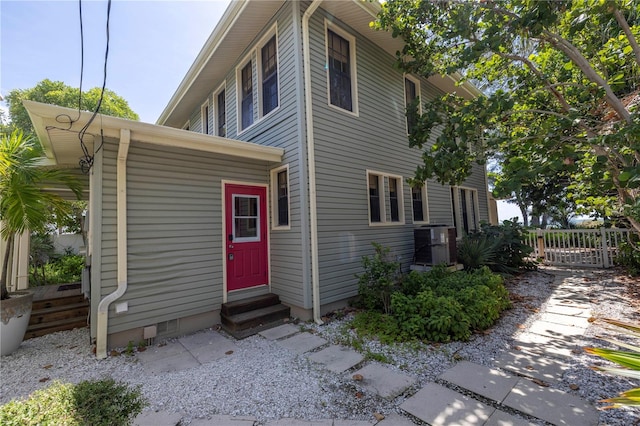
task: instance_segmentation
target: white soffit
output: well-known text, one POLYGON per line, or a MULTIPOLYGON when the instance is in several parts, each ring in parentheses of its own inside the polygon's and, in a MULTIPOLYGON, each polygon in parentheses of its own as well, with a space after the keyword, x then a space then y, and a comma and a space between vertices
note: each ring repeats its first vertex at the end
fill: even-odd
MULTIPOLYGON (((119 140, 121 128, 131 130, 131 140, 159 145, 183 148, 269 162, 280 162, 284 153, 284 149, 271 147, 179 129, 134 121, 99 114, 88 128, 84 140, 89 152, 93 153, 93 145, 100 142, 101 130, 105 138, 119 140)), ((79 159, 82 155, 78 134, 90 119, 92 113, 84 111, 79 114, 77 110, 25 100, 23 103, 28 112, 40 141, 51 164, 77 166, 79 159), (76 120, 69 125, 69 116, 76 120)))

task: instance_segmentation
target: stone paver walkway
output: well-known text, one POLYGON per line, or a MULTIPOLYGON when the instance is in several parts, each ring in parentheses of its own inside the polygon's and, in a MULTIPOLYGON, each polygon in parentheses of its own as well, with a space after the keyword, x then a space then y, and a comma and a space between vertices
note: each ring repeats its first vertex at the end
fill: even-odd
MULTIPOLYGON (((576 336, 581 336, 587 328, 591 314, 584 284, 571 279, 572 271, 559 270, 556 275, 555 288, 545 310, 526 332, 519 336, 511 349, 492 360, 493 367, 462 361, 439 376, 436 383, 427 383, 398 406, 407 416, 391 412, 384 420, 358 421, 327 419, 308 421, 286 418, 265 423, 270 426, 361 426, 375 424, 379 426, 403 426, 414 425, 416 420, 434 426, 457 425, 471 425, 506 426, 531 425, 544 421, 554 425, 598 425, 599 413, 589 402, 553 387, 562 379, 572 353, 579 349, 572 343, 576 336), (516 416, 505 411, 521 414, 516 416), (457 389, 467 390, 464 394, 457 389)), ((302 331, 291 323, 259 333, 262 337, 314 362, 321 368, 351 377, 357 387, 391 401, 403 394, 415 391, 416 378, 374 362, 366 362, 361 354, 350 348, 330 344, 322 337, 302 331)), ((164 346, 152 348, 138 355, 146 370, 150 372, 166 372, 189 368, 227 356, 232 356, 237 347, 232 341, 214 332, 186 336, 164 346)), ((138 417, 134 424, 138 426, 173 426, 179 424, 182 414, 145 412, 138 417)), ((191 426, 245 426, 259 424, 255 418, 218 415, 205 420, 193 420, 191 426)))

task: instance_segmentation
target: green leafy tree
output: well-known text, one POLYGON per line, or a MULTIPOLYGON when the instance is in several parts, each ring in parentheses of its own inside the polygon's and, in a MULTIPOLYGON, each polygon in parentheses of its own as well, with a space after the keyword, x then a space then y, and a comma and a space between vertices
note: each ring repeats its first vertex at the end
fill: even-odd
POLYGON ((529 165, 527 174, 540 177, 544 183, 559 175, 565 177, 565 196, 584 208, 622 214, 633 228, 640 232, 640 117, 638 113, 640 78, 640 3, 632 0, 586 0, 564 1, 513 0, 471 2, 461 1, 390 0, 384 4, 374 26, 403 39, 406 46, 397 54, 398 64, 404 71, 426 76, 460 73, 484 89, 486 94, 469 100, 454 94, 447 94, 425 103, 410 138, 410 145, 424 150, 424 162, 415 173, 418 181, 434 177, 442 183, 459 184, 468 176, 474 162, 481 164, 501 153, 503 179, 516 191, 521 172, 509 163, 522 161, 529 165))
POLYGON ((7 284, 8 278, 8 265, 14 242, 14 236, 28 230, 35 232, 41 231, 46 227, 51 211, 58 212, 58 216, 62 217, 68 214, 69 204, 58 195, 44 190, 42 186, 43 181, 48 184, 57 183, 62 184, 70 188, 79 199, 81 195, 81 185, 75 178, 60 170, 40 166, 41 152, 37 143, 30 137, 25 137, 21 130, 16 130, 9 134, 3 134, 0 140, 0 220, 2 224, 0 234, 7 242, 6 251, 2 265, 2 273, 0 277, 0 300, 8 298, 7 284))
MULTIPOLYGON (((71 108, 92 111, 96 109, 101 93, 101 88, 96 87, 82 93, 80 106, 79 89, 67 85, 62 82, 45 79, 28 89, 14 89, 7 96, 6 100, 9 107, 9 117, 13 126, 21 130, 28 135, 32 135, 34 131, 31 121, 26 110, 22 104, 22 100, 29 100, 71 108)), ((131 110, 126 100, 121 97, 111 90, 105 89, 100 109, 101 114, 139 121, 139 116, 131 110)))

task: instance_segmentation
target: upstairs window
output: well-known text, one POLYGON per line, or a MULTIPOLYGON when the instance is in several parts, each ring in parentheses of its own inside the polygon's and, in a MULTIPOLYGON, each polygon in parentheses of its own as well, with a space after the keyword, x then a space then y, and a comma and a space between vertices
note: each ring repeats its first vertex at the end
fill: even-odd
POLYGON ((275 229, 289 229, 290 223, 289 210, 290 212, 289 187, 288 165, 285 166, 277 168, 271 171, 272 203, 272 227, 275 229))
POLYGON ((208 100, 202 105, 201 110, 201 127, 202 133, 207 134, 209 134, 209 102, 208 100))
POLYGON ((216 96, 216 120, 217 130, 216 132, 217 136, 226 137, 226 100, 225 91, 223 88, 216 96))
POLYGON ((262 76, 262 116, 266 115, 278 107, 278 71, 277 52, 276 37, 275 35, 261 48, 262 76))
POLYGON ((241 130, 245 129, 253 124, 253 79, 252 64, 250 60, 245 67, 241 71, 241 130))
POLYGON ((421 106, 419 103, 419 96, 420 90, 419 81, 407 76, 404 78, 405 84, 405 93, 406 115, 406 120, 407 132, 408 134, 412 132, 417 122, 417 118, 416 114, 421 114, 421 106))
POLYGON ((333 29, 327 28, 327 39, 326 43, 327 55, 327 65, 329 104, 347 111, 352 112, 357 114, 356 91, 355 44, 355 38, 336 28, 333 29))

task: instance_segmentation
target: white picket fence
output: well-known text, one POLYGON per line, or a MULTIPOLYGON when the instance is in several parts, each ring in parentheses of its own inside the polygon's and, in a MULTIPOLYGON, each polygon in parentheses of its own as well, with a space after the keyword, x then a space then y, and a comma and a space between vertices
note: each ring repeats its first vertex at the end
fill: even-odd
POLYGON ((620 243, 628 239, 631 231, 628 229, 606 228, 598 229, 553 229, 532 231, 527 236, 527 244, 535 250, 530 256, 542 260, 545 264, 554 265, 570 265, 574 266, 608 268, 613 266, 620 243))

